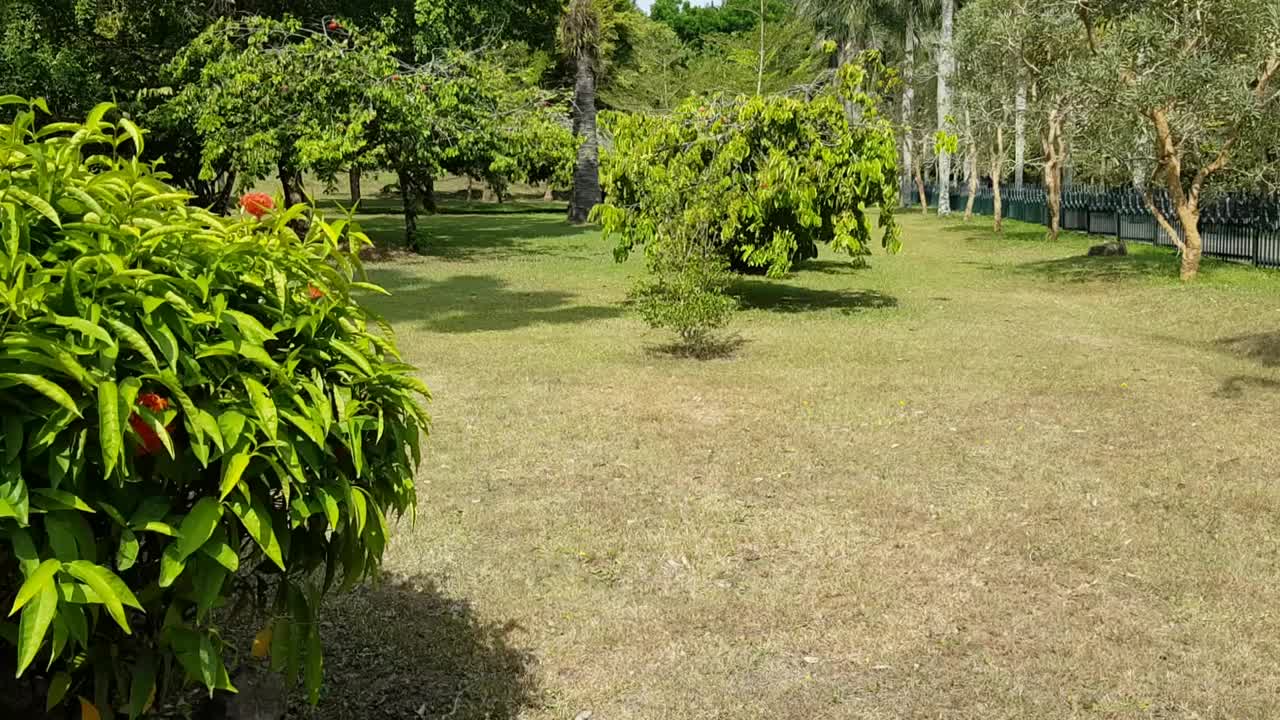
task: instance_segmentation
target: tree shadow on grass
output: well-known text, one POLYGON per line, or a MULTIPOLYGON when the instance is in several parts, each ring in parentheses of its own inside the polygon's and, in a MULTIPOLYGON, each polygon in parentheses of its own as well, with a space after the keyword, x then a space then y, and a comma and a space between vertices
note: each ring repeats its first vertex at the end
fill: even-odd
MULTIPOLYGON (((522 215, 505 218, 459 215, 424 218, 419 227, 423 256, 452 261, 499 261, 523 257, 555 257, 584 259, 589 246, 587 242, 568 244, 560 241, 590 233, 593 228, 573 225, 558 218, 522 215)), ((359 218, 361 226, 379 248, 404 247, 404 227, 402 218, 391 216, 371 216, 359 218)))
POLYGON ((797 265, 793 270, 798 273, 806 273, 810 272, 831 275, 844 275, 856 273, 870 269, 870 265, 865 259, 860 257, 840 260, 807 260, 797 265))
POLYGON ((1249 334, 1218 339, 1215 344, 1218 349, 1224 352, 1251 360, 1267 367, 1280 367, 1280 331, 1249 334))
POLYGON ((524 709, 541 704, 540 690, 533 673, 536 660, 531 653, 513 644, 510 636, 520 628, 514 623, 494 623, 478 618, 466 600, 448 597, 431 578, 384 575, 380 583, 327 599, 320 620, 325 653, 325 682, 319 706, 313 710, 296 700, 291 717, 354 720, 390 718, 451 718, 455 720, 510 720, 521 716, 524 709))
POLYGON ((417 323, 429 330, 447 333, 463 333, 485 331, 507 331, 539 324, 573 324, 613 318, 623 313, 623 307, 575 304, 575 294, 559 291, 513 291, 505 280, 487 275, 460 275, 441 280, 432 280, 391 266, 370 271, 370 279, 390 292, 392 296, 372 295, 362 298, 361 302, 391 322, 417 323))
POLYGON ((1274 379, 1254 376, 1238 375, 1223 379, 1218 390, 1214 392, 1214 396, 1219 398, 1236 400, 1244 398, 1246 389, 1251 388, 1271 393, 1280 392, 1280 381, 1274 379))
POLYGON ((682 359, 691 359, 703 361, 730 359, 748 341, 739 334, 735 333, 727 335, 718 335, 706 338, 696 342, 684 342, 678 341, 669 343, 646 345, 645 350, 652 355, 682 359))
POLYGON ((897 298, 874 290, 822 290, 796 286, 776 281, 749 279, 739 279, 730 286, 729 293, 738 300, 743 309, 755 309, 787 313, 809 312, 834 309, 850 314, 866 310, 894 308, 899 304, 897 298))
MULTIPOLYGON (((1016 242, 1054 244, 1047 240, 1047 228, 1033 224, 1007 221, 1002 233, 996 234, 992 228, 990 216, 976 216, 973 222, 959 224, 953 223, 944 225, 940 228, 944 233, 968 235, 964 239, 970 241, 1002 240, 1016 242)), ((1064 231, 1058 243, 1064 240, 1085 237, 1076 233, 1064 231)))
POLYGON ((1177 278, 1178 268, 1176 258, 1169 252, 1132 252, 1128 255, 1120 257, 1089 257, 1082 254, 1058 259, 1021 264, 1014 267, 1016 272, 1037 276, 1050 281, 1072 283, 1095 282, 1120 282, 1155 279, 1172 280, 1177 278))

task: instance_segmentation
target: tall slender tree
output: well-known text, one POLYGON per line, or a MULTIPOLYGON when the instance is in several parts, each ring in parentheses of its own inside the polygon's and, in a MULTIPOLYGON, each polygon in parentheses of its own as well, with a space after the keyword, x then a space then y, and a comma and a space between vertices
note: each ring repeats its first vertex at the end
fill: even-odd
POLYGON ((560 24, 560 39, 562 50, 573 64, 575 73, 574 96, 574 133, 581 138, 573 180, 573 187, 568 214, 569 221, 576 223, 586 223, 591 209, 602 200, 599 176, 599 142, 597 124, 596 94, 599 76, 603 63, 603 24, 600 7, 592 0, 571 0, 560 24))
MULTIPOLYGON (((937 84, 937 107, 938 129, 943 132, 951 131, 953 123, 953 109, 951 89, 952 77, 955 71, 954 20, 956 0, 942 0, 941 9, 941 30, 939 38, 937 84)), ((950 215, 949 187, 951 179, 951 153, 945 148, 940 148, 938 158, 937 186, 938 190, 937 212, 941 216, 950 215)))

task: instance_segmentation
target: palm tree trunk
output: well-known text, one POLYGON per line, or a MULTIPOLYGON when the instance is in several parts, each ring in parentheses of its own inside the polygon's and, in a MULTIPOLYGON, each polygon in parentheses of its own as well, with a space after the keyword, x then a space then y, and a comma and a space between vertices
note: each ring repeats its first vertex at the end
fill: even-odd
MULTIPOLYGON (((942 0, 942 24, 940 40, 937 83, 937 108, 938 130, 943 131, 949 130, 949 119, 953 112, 950 83, 955 67, 955 60, 953 43, 955 0, 942 0)), ((952 166, 950 153, 943 149, 938 155, 938 215, 943 216, 950 214, 949 186, 952 166)))
POLYGON ((575 223, 586 223, 592 208, 602 200, 599 178, 599 153, 595 99, 596 89, 595 73, 589 57, 584 53, 578 53, 575 89, 575 104, 577 112, 575 126, 583 139, 578 151, 577 163, 574 174, 574 186, 568 214, 569 221, 575 223))
POLYGON ((904 45, 905 55, 903 78, 904 85, 901 106, 902 117, 901 121, 906 130, 903 134, 903 178, 909 183, 913 172, 914 134, 911 130, 913 119, 915 90, 914 85, 915 41, 915 4, 911 3, 907 13, 904 45))

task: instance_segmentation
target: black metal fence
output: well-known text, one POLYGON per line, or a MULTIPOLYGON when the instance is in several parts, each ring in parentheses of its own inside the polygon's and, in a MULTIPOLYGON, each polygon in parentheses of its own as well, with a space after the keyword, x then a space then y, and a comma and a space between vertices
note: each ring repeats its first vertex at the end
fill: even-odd
MULTIPOLYGON (((1233 194, 1221 198, 1203 208, 1199 225, 1204 255, 1280 268, 1280 196, 1233 194)), ((1065 189, 1062 194, 1061 225, 1064 229, 1169 247, 1177 245, 1148 210, 1142 196, 1135 190, 1076 185, 1065 189)), ((1048 226, 1048 209, 1043 187, 1025 186, 1021 189, 1002 188, 1002 217, 1048 226)), ((974 214, 991 215, 994 211, 994 197, 991 187, 980 187, 975 197, 974 214)), ((1182 238, 1182 233, 1167 192, 1153 193, 1153 201, 1182 238)), ((949 195, 951 211, 962 214, 968 199, 967 187, 952 187, 949 195)), ((913 184, 903 184, 902 197, 905 205, 919 207, 918 192, 913 184)), ((935 186, 926 188, 926 197, 931 208, 937 205, 937 190, 935 186)))

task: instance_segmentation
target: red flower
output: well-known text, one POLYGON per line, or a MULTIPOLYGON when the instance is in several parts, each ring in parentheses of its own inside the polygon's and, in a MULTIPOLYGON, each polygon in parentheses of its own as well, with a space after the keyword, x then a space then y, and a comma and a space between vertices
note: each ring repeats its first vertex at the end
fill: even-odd
POLYGON ((341 25, 335 20, 330 20, 326 26, 329 31, 335 31, 341 28, 341 25))
POLYGON ((308 295, 310 299, 314 301, 323 298, 327 294, 318 287, 308 284, 308 295))
MULTIPOLYGON (((164 449, 164 444, 157 432, 153 429, 143 417, 136 413, 131 413, 128 422, 143 443, 138 449, 136 454, 140 456, 147 456, 156 454, 164 449)), ((168 409, 170 405, 169 400, 155 393, 140 393, 137 399, 137 405, 158 414, 168 409)), ((171 434, 174 427, 172 423, 165 430, 171 434)))
POLYGON ((137 398, 137 404, 155 412, 161 412, 169 408, 170 403, 167 399, 155 393, 141 393, 137 398))
POLYGON ((252 192, 246 194, 241 198, 240 205, 244 210, 259 220, 276 207, 273 199, 269 194, 258 192, 252 192))
POLYGON ((395 74, 391 76, 391 81, 396 82, 398 82, 401 78, 400 74, 395 74))

